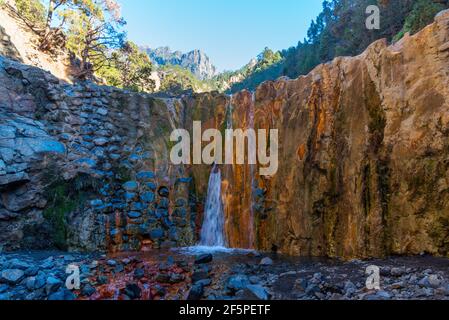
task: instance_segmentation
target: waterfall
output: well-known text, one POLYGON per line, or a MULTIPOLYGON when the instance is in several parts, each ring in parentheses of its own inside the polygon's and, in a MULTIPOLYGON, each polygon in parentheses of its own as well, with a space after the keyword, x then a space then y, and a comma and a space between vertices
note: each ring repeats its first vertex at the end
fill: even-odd
MULTIPOLYGON (((249 229, 248 231, 250 248, 254 248, 255 246, 254 221, 255 223, 254 214, 254 190, 256 186, 255 173, 257 166, 253 164, 249 164, 250 178, 250 201, 249 206, 250 214, 249 229)), ((254 130, 255 128, 254 120, 255 114, 255 92, 252 92, 251 106, 249 112, 249 119, 248 124, 250 129, 254 130)), ((251 147, 256 151, 256 145, 251 147)))
POLYGON ((200 246, 215 247, 225 247, 226 243, 224 233, 224 215, 221 194, 221 170, 214 164, 209 181, 207 198, 205 210, 204 220, 201 232, 200 246))

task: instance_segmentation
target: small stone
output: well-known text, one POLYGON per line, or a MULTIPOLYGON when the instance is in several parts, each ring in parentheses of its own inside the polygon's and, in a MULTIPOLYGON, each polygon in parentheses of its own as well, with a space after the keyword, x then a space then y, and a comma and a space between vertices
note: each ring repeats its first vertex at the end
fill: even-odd
POLYGON ((151 180, 156 178, 154 177, 156 177, 154 173, 149 171, 142 171, 137 174, 136 177, 139 180, 146 181, 151 180))
POLYGON ((155 285, 154 285, 152 289, 153 289, 153 292, 155 296, 164 297, 166 293, 166 289, 162 286, 157 284, 155 285))
POLYGON ((165 187, 161 187, 158 191, 159 196, 160 196, 164 198, 168 198, 169 196, 169 189, 165 187))
POLYGON ((127 284, 125 289, 124 292, 131 300, 138 299, 141 297, 141 291, 140 287, 136 284, 127 284))
POLYGON ((144 277, 145 276, 145 272, 144 269, 135 269, 134 274, 134 276, 136 279, 140 279, 144 277))
POLYGON ((117 261, 111 259, 107 261, 107 264, 110 266, 116 266, 117 265, 117 261))
POLYGON ((195 283, 196 284, 204 286, 202 287, 207 287, 211 285, 212 282, 211 279, 205 279, 201 280, 195 283))
POLYGON ((103 201, 99 199, 94 200, 90 201, 90 205, 93 207, 99 207, 103 206, 103 201))
POLYGON ((442 281, 439 276, 435 275, 430 275, 428 278, 428 283, 431 288, 435 289, 440 287, 442 283, 442 281))
POLYGON ((314 284, 309 284, 305 291, 306 295, 313 296, 320 292, 321 292, 321 290, 318 285, 314 284))
POLYGON ((185 279, 184 275, 175 273, 173 273, 170 276, 170 278, 169 282, 172 283, 179 283, 185 280, 185 279))
POLYGON ((194 284, 196 285, 193 285, 189 293, 187 300, 194 301, 200 300, 202 297, 204 293, 204 289, 202 285, 198 284, 194 284))
POLYGON ((204 264, 212 262, 213 258, 213 255, 211 254, 202 254, 204 255, 197 256, 195 259, 195 264, 204 264))
POLYGON ((156 240, 160 239, 164 237, 164 231, 162 229, 158 228, 156 229, 154 229, 150 231, 150 236, 152 240, 156 240))
POLYGON ((263 287, 259 285, 248 285, 246 288, 255 296, 260 300, 269 300, 269 296, 267 290, 263 287))
POLYGON ((25 280, 25 284, 28 290, 31 291, 35 289, 36 279, 35 277, 30 277, 25 280))
POLYGON ((146 192, 142 194, 141 195, 140 197, 142 201, 146 203, 150 203, 154 202, 155 198, 155 196, 153 192, 146 192))
POLYGON ((62 283, 62 281, 52 276, 51 276, 47 278, 46 283, 46 291, 47 295, 49 295, 55 292, 61 287, 62 283))
POLYGON ((403 268, 392 268, 390 272, 392 276, 397 277, 399 277, 405 274, 405 269, 403 268))
POLYGON ((96 289, 89 284, 87 284, 82 288, 81 292, 81 296, 82 295, 86 297, 89 297, 93 295, 96 291, 96 289))
POLYGON ((97 112, 97 114, 104 116, 108 115, 108 110, 104 108, 98 108, 96 112, 97 112))
POLYGON ((344 289, 346 293, 347 297, 348 296, 352 295, 357 292, 357 287, 351 281, 347 281, 345 284, 344 289))
POLYGON ((160 273, 156 276, 155 281, 156 281, 160 283, 169 283, 170 281, 170 275, 164 273, 160 273))
POLYGON ((139 212, 133 211, 129 212, 127 213, 129 214, 127 214, 130 219, 137 219, 141 217, 143 215, 139 212))
POLYGON ((229 278, 227 282, 227 288, 233 291, 237 291, 242 290, 246 288, 246 286, 250 284, 248 277, 245 275, 234 275, 229 278))
POLYGON ((384 291, 378 291, 376 294, 377 297, 382 300, 389 300, 391 299, 391 295, 388 292, 384 291))
POLYGON ((93 143, 97 146, 102 146, 106 145, 109 141, 107 138, 103 138, 104 137, 100 138, 97 138, 93 140, 93 143))
POLYGON ((19 269, 8 269, 3 271, 2 270, 0 277, 0 282, 2 282, 15 285, 23 279, 25 275, 24 271, 23 271, 19 269))
POLYGON ((97 282, 99 285, 103 285, 108 283, 108 277, 104 276, 98 276, 97 278, 97 282))
POLYGON ((205 271, 197 271, 193 273, 191 279, 192 277, 192 283, 196 283, 209 278, 209 273, 205 271))
POLYGON ((260 263, 261 266, 269 266, 273 265, 273 260, 270 258, 268 257, 266 257, 262 259, 260 263))
POLYGON ((123 188, 127 191, 130 192, 136 191, 138 188, 138 183, 135 181, 130 181, 123 184, 123 188))

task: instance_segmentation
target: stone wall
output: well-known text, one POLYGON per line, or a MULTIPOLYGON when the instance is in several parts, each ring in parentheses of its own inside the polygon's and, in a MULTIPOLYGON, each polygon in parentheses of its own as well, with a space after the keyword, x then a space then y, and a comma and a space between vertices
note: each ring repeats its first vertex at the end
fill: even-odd
POLYGON ((190 245, 194 243, 196 228, 191 222, 197 218, 190 208, 196 205, 195 199, 189 198, 190 179, 183 167, 171 167, 168 160, 169 135, 174 124, 167 102, 150 97, 86 83, 72 86, 60 81, 40 69, 22 65, 7 59, 0 59, 0 156, 0 242, 4 249, 47 248, 55 244, 59 247, 86 250, 131 250, 140 249, 144 246, 157 247, 163 245, 190 245))

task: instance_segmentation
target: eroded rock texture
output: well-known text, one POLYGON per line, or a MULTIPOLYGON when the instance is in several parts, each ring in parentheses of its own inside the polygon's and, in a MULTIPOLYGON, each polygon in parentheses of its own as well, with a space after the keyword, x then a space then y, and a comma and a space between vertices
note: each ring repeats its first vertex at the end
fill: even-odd
POLYGON ((353 257, 367 257, 391 254, 417 254, 424 252, 448 256, 449 252, 449 165, 448 161, 449 87, 449 11, 438 14, 435 23, 413 37, 407 37, 389 48, 384 41, 375 42, 361 56, 350 58, 338 58, 331 63, 319 66, 307 76, 294 80, 283 80, 265 83, 257 89, 254 107, 250 93, 243 92, 233 97, 233 127, 248 127, 251 107, 255 109, 255 128, 279 129, 280 143, 279 155, 280 165, 278 173, 270 178, 258 178, 252 183, 249 166, 234 166, 226 175, 224 199, 227 213, 229 241, 233 245, 269 250, 274 246, 283 252, 298 255, 353 257), (253 245, 247 226, 253 209, 255 241, 253 245))

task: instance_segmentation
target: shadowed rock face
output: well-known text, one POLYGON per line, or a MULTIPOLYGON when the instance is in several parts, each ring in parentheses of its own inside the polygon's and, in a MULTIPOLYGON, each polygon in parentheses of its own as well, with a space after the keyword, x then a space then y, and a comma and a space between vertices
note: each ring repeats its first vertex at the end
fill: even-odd
POLYGON ((279 171, 271 177, 259 177, 258 169, 247 165, 224 165, 221 169, 223 178, 222 193, 225 215, 225 231, 230 247, 253 248, 265 250, 277 249, 286 254, 340 257, 378 257, 391 254, 417 254, 424 252, 447 256, 449 249, 449 91, 449 11, 437 15, 436 22, 413 37, 407 37, 389 48, 384 41, 375 42, 362 55, 351 58, 339 58, 296 80, 281 80, 263 83, 254 95, 245 91, 230 97, 217 94, 198 94, 175 99, 161 99, 88 84, 70 86, 60 82, 40 70, 4 60, 1 65, 0 111, 7 114, 0 124, 0 135, 27 143, 0 148, 4 167, 0 161, 0 224, 1 244, 7 249, 27 248, 40 233, 31 227, 38 222, 54 228, 59 213, 63 212, 67 218, 64 230, 68 247, 87 250, 108 249, 112 251, 137 250, 147 247, 192 245, 197 242, 202 222, 202 210, 211 168, 207 165, 175 166, 169 162, 170 134, 174 128, 192 129, 193 121, 201 121, 203 130, 216 128, 222 131, 231 123, 234 128, 279 129, 279 171), (17 158, 17 150, 32 145, 33 166, 24 156, 17 158), (24 118, 34 130, 24 132, 10 126, 9 122, 22 123, 24 118), (27 190, 36 190, 32 199, 16 197, 27 190), (60 201, 60 194, 69 194, 72 201, 60 201), (24 163, 15 173, 10 169, 24 163))

